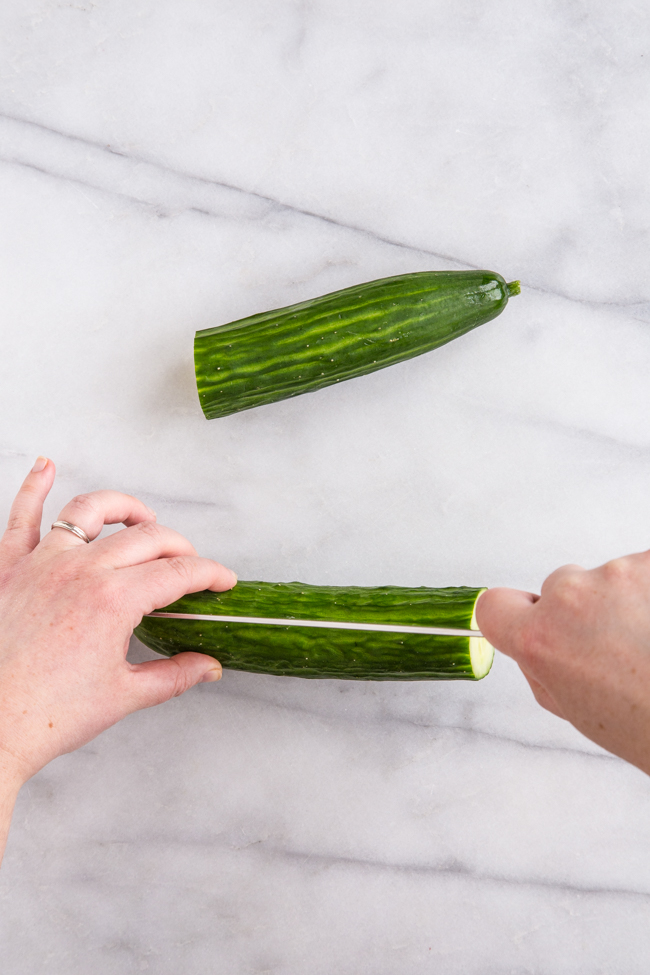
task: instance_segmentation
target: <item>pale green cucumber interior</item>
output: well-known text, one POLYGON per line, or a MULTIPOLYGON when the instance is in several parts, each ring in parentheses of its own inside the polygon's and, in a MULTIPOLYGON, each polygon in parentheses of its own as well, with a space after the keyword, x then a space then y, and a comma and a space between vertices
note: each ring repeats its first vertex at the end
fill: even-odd
MULTIPOLYGON (((469 643, 470 661, 475 678, 478 679, 485 677, 490 670, 494 659, 494 648, 485 637, 469 637, 469 643)), ((480 596, 487 590, 483 589, 479 593, 475 602, 470 628, 474 630, 478 628, 476 618, 476 605, 480 596)))

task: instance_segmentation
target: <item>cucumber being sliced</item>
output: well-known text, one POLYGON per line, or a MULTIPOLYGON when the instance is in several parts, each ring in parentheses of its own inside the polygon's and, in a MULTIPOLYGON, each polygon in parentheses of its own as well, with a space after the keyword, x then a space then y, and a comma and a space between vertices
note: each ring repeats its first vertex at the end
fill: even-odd
POLYGON ((486 639, 476 633, 475 605, 483 589, 465 587, 436 589, 427 588, 314 586, 298 583, 279 584, 240 581, 234 589, 220 594, 208 591, 188 595, 159 612, 213 617, 228 616, 226 620, 146 616, 136 630, 136 636, 148 647, 168 656, 188 650, 206 653, 218 659, 224 668, 277 675, 326 678, 379 680, 480 679, 489 672, 495 652, 486 639), (419 632, 417 628, 439 628, 453 632, 433 635, 419 632), (370 629, 376 626, 395 627, 399 632, 370 629), (236 617, 246 617, 247 621, 237 622, 236 617))
POLYGON ((194 346, 195 368, 200 403, 206 418, 211 419, 288 398, 378 370, 436 348, 497 316, 506 306, 509 296, 519 294, 519 282, 508 283, 497 273, 481 271, 421 272, 376 280, 310 300, 197 332, 194 346))

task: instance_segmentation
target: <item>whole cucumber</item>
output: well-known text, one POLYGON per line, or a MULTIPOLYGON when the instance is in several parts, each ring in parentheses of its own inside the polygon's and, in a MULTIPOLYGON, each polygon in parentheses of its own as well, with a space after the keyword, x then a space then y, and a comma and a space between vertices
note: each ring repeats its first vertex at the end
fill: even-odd
POLYGON ((506 306, 509 296, 519 294, 519 282, 507 283, 498 273, 481 271, 419 272, 369 282, 283 308, 196 332, 194 350, 196 377, 200 402, 206 418, 211 419, 309 392, 378 370, 436 348, 497 316, 506 306))
MULTIPOLYGON (((199 651, 216 657, 224 668, 276 675, 325 678, 380 680, 479 679, 488 674, 495 651, 483 637, 456 635, 430 635, 347 629, 330 629, 293 625, 177 619, 147 616, 136 629, 136 635, 146 646, 168 656, 185 651, 199 651)), ((476 630, 474 606, 483 589, 465 587, 434 589, 429 588, 313 586, 299 583, 277 584, 240 580, 234 589, 220 594, 208 591, 187 595, 162 611, 174 613, 372 624, 476 630)))

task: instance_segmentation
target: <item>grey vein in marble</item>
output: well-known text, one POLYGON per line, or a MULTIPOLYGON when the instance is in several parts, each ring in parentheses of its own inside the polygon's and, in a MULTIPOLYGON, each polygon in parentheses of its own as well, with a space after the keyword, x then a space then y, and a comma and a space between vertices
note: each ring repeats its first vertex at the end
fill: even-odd
MULTIPOLYGON (((93 176, 85 179, 70 172, 80 167, 77 159, 53 162, 49 154, 50 146, 24 144, 30 140, 16 139, 10 130, 7 134, 9 140, 23 144, 0 158, 0 162, 25 166, 45 175, 66 180, 140 204, 148 205, 162 218, 184 210, 208 216, 224 218, 228 213, 227 201, 223 198, 213 202, 211 207, 205 200, 205 189, 230 191, 282 211, 286 211, 330 224, 341 229, 361 234, 381 243, 446 262, 458 268, 479 268, 459 257, 422 248, 405 241, 389 238, 357 225, 342 222, 330 216, 301 208, 250 189, 172 169, 156 161, 47 127, 38 122, 0 112, 0 129, 3 122, 36 129, 41 133, 74 144, 79 149, 91 147, 99 151, 95 163, 103 170, 107 169, 105 153, 121 158, 131 164, 129 173, 118 172, 118 167, 113 167, 112 179, 106 180, 106 171, 100 175, 93 166, 93 176), (157 187, 160 192, 158 199, 152 191, 154 187, 145 189, 134 168, 144 169, 150 184, 162 175, 167 177, 165 184, 157 187), (199 189, 201 203, 181 202, 179 198, 199 189), (131 194, 118 190, 114 183, 127 179, 133 186, 131 194), (47 157, 47 163, 39 165, 26 157, 32 154, 47 157), (172 177, 177 186, 169 185, 172 177)), ((637 310, 639 321, 648 321, 650 301, 647 297, 634 297, 624 300, 597 300, 565 293, 523 280, 524 286, 536 292, 596 307, 637 310)), ((248 219, 257 219, 265 214, 251 213, 248 219)))

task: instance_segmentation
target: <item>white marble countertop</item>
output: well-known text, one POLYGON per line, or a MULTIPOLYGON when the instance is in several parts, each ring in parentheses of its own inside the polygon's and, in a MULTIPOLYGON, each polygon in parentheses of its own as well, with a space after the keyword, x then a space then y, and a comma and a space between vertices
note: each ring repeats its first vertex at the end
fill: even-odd
MULTIPOLYGON (((340 584, 507 585, 537 589, 548 572, 568 560, 588 565, 650 545, 649 14, 638 2, 583 4, 496 0, 481 5, 419 0, 113 0, 6 0, 0 7, 0 312, 2 323, 0 450, 2 511, 38 452, 54 457, 60 471, 46 518, 78 491, 111 486, 143 497, 167 523, 246 578, 340 584), (199 410, 191 362, 193 331, 380 276, 413 270, 486 267, 522 281, 522 292, 501 317, 429 356, 311 395, 207 423, 199 410)), ((2 969, 9 975, 119 975, 148 971, 163 975, 421 975, 642 975, 650 958, 650 782, 538 707, 513 663, 501 656, 484 682, 381 684, 272 678, 231 672, 160 709, 136 714, 88 746, 46 767, 21 793, 0 882, 2 969)), ((133 659, 149 653, 133 641, 133 659)))

